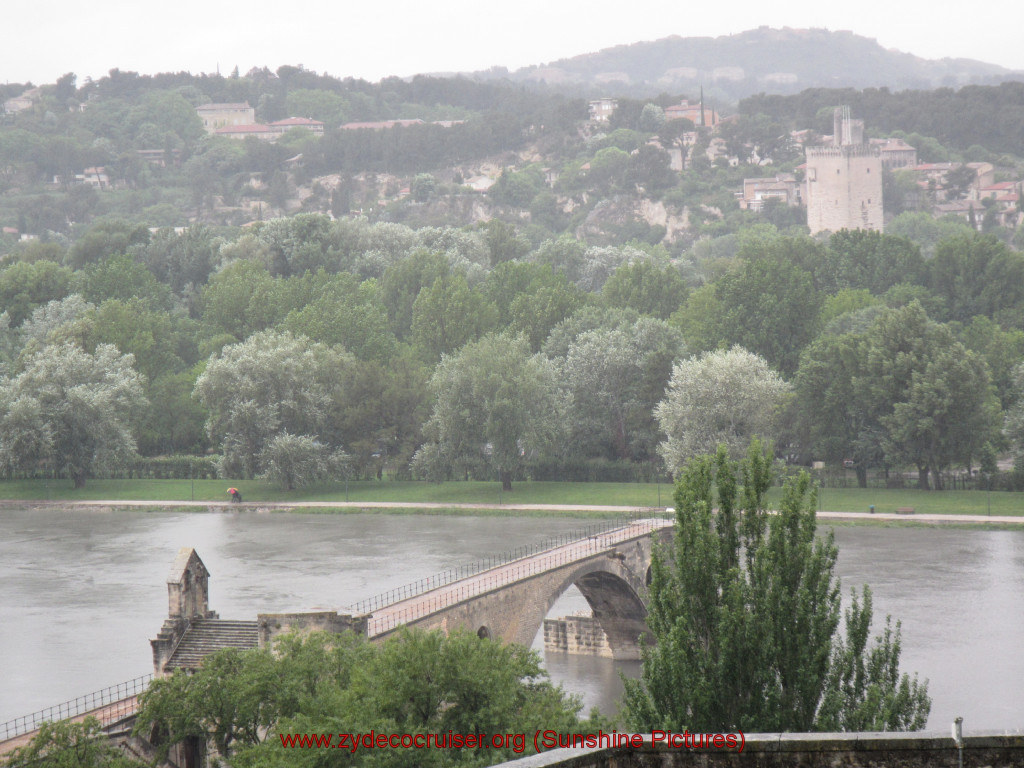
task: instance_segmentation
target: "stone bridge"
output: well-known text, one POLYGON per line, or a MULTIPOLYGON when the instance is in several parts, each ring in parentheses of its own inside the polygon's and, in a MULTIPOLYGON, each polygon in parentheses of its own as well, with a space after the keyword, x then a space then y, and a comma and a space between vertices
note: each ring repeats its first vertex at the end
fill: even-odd
MULTIPOLYGON (((157 637, 151 641, 156 677, 181 669, 196 669, 207 655, 226 648, 252 648, 270 645, 277 636, 292 630, 356 631, 372 640, 387 638, 405 625, 447 631, 461 627, 487 637, 530 646, 550 609, 568 588, 574 584, 586 598, 605 633, 614 658, 639 658, 639 638, 645 629, 646 610, 645 599, 654 541, 669 539, 673 525, 671 520, 650 518, 602 524, 542 545, 521 548, 475 565, 453 569, 356 604, 347 612, 259 614, 255 620, 223 620, 208 606, 209 572, 193 548, 181 548, 167 578, 169 613, 157 637)), ((103 724, 121 730, 133 720, 139 685, 129 695, 79 706, 60 717, 98 715, 103 724)), ((49 711, 0 725, 0 755, 25 743, 49 711)))
POLYGON ((648 584, 653 542, 670 534, 672 521, 657 519, 643 519, 522 557, 376 609, 367 616, 367 635, 373 639, 386 637, 402 625, 448 631, 456 627, 466 628, 482 636, 530 646, 554 602, 574 584, 587 600, 604 631, 615 658, 640 658, 638 641, 645 628, 646 613, 645 592, 648 584))
MULTIPOLYGON (((523 548, 472 566, 451 570, 358 603, 346 613, 327 612, 278 614, 258 614, 257 625, 260 646, 269 645, 277 635, 293 630, 355 631, 373 640, 386 638, 403 626, 448 630, 465 628, 481 636, 530 646, 554 602, 574 584, 588 601, 607 638, 614 658, 639 658, 638 640, 645 628, 646 611, 645 598, 654 540, 668 540, 673 522, 651 518, 607 524, 534 547, 523 548)), ((208 620, 198 622, 209 633, 215 623, 208 620)), ((169 659, 168 670, 176 665, 177 650, 169 659)), ((187 635, 178 647, 191 647, 187 635)), ((196 581, 196 590, 205 590, 205 582, 196 581)), ((159 675, 162 662, 155 658, 159 675)))

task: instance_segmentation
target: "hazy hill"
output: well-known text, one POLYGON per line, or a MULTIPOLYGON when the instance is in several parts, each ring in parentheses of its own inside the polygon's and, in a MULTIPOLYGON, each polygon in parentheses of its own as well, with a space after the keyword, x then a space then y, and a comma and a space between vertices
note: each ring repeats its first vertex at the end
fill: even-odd
POLYGON ((693 91, 702 84, 716 98, 732 101, 758 92, 795 93, 811 87, 888 87, 895 90, 996 83, 1024 76, 1003 67, 967 59, 926 60, 910 54, 883 48, 875 40, 844 31, 833 32, 823 29, 763 28, 718 38, 673 36, 654 41, 617 46, 597 52, 525 68, 510 73, 493 71, 477 74, 481 77, 502 75, 518 81, 544 82, 553 86, 587 87, 591 89, 639 93, 693 91))

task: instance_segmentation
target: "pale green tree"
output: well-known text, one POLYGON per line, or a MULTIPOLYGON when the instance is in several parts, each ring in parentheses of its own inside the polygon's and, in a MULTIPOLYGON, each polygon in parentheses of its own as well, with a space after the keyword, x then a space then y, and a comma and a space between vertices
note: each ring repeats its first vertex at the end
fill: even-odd
POLYGON ((410 185, 410 193, 413 200, 417 202, 426 202, 437 193, 437 182, 433 175, 426 173, 420 173, 415 176, 410 185))
POLYGON ((293 435, 287 432, 282 432, 269 440, 260 457, 264 468, 262 475, 290 490, 303 486, 339 477, 344 473, 347 463, 347 455, 339 449, 335 450, 309 435, 293 435))
POLYGON ((211 358, 196 383, 195 394, 208 411, 207 431, 211 441, 221 446, 223 471, 227 476, 252 478, 266 470, 266 450, 274 438, 282 434, 306 435, 319 441, 332 451, 340 448, 339 411, 343 405, 346 374, 353 363, 352 357, 341 349, 311 342, 307 338, 284 332, 266 331, 251 335, 246 341, 225 347, 220 354, 211 358))
POLYGON ((620 248, 613 246, 594 246, 586 250, 576 283, 582 289, 592 292, 600 292, 613 273, 623 265, 647 260, 651 258, 646 252, 632 246, 627 246, 620 248))
POLYGON ((665 114, 663 109, 659 105, 652 103, 646 103, 641 111, 639 122, 641 130, 648 132, 657 133, 665 123, 665 114))
POLYGON ((73 325, 95 308, 93 304, 84 300, 82 296, 76 293, 59 300, 54 300, 35 308, 30 316, 21 326, 20 340, 22 345, 22 357, 28 357, 42 349, 51 340, 60 341, 60 335, 67 335, 73 325))
POLYGON ((23 371, 0 385, 0 463, 7 472, 50 467, 71 477, 76 488, 82 488, 90 474, 119 467, 135 454, 134 424, 147 404, 143 392, 143 379, 133 368, 134 356, 120 354, 114 345, 100 344, 92 355, 71 343, 44 347, 26 361, 23 371))
POLYGON ((396 352, 397 342, 388 325, 387 309, 382 302, 380 285, 373 279, 361 281, 349 273, 341 273, 332 277, 304 307, 292 310, 283 321, 282 328, 323 343, 340 345, 360 359, 386 362, 396 352))
POLYGON ((564 401, 556 381, 556 369, 552 362, 540 354, 532 355, 526 338, 492 333, 467 345, 456 354, 443 356, 429 384, 436 399, 433 412, 423 431, 428 441, 414 457, 414 466, 421 474, 438 477, 454 469, 468 470, 486 466, 497 473, 505 491, 511 490, 513 477, 533 455, 558 441, 564 421, 564 401))
POLYGON ((724 444, 732 455, 739 456, 754 436, 770 442, 775 436, 776 416, 791 388, 762 358, 740 347, 725 351, 711 352, 679 362, 674 367, 665 397, 656 407, 655 414, 666 438, 659 448, 668 469, 673 472, 691 458, 714 450, 717 445, 724 444))

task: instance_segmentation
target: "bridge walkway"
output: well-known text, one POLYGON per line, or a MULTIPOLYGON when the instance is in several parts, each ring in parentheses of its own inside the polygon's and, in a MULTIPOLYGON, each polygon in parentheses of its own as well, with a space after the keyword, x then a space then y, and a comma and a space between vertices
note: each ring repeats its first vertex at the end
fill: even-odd
POLYGON ((426 617, 436 612, 515 582, 576 562, 581 562, 610 550, 620 544, 639 538, 673 525, 673 520, 651 518, 635 520, 627 524, 516 559, 382 607, 373 611, 368 621, 367 637, 379 637, 395 630, 400 626, 426 617))
POLYGON ((146 676, 88 696, 93 696, 109 691, 118 691, 131 684, 137 691, 127 696, 85 709, 74 705, 88 697, 82 697, 39 712, 0 724, 0 758, 18 748, 26 746, 39 732, 41 725, 45 722, 68 720, 72 722, 82 722, 89 716, 96 718, 104 729, 137 714, 139 696, 152 676, 146 676))

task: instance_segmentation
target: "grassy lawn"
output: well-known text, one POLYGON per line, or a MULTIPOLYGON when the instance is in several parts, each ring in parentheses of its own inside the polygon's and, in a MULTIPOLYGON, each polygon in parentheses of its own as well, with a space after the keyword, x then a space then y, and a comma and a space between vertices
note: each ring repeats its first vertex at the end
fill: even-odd
MULTIPOLYGON (((870 505, 874 504, 876 513, 894 513, 898 508, 913 507, 916 514, 1024 515, 1024 494, 1007 492, 963 491, 922 491, 911 489, 823 489, 819 491, 819 510, 868 512, 870 505)), ((777 494, 779 489, 772 489, 773 494, 777 494)))
MULTIPOLYGON (((264 481, 195 480, 194 485, 188 480, 89 480, 84 489, 75 490, 70 481, 0 481, 0 499, 35 500, 76 500, 201 501, 228 502, 227 487, 237 485, 247 502, 360 501, 488 504, 497 507, 512 504, 608 505, 631 507, 663 507, 672 505, 672 488, 665 484, 528 482, 514 482, 512 493, 502 493, 498 482, 451 482, 447 483, 358 481, 349 483, 347 494, 344 483, 303 489, 290 492, 264 481)), ((872 503, 878 513, 893 512, 902 507, 913 507, 918 514, 965 514, 1024 515, 1024 494, 1001 492, 959 491, 925 492, 912 490, 859 489, 823 489, 820 493, 819 510, 867 512, 872 503)), ((769 501, 779 499, 779 489, 771 489, 769 501)))

